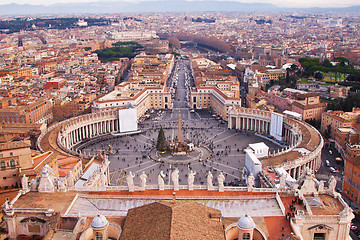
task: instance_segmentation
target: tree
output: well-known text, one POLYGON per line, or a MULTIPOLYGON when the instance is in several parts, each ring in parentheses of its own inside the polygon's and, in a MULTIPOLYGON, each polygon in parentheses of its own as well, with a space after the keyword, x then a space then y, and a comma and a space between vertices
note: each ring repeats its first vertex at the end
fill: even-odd
POLYGON ((321 80, 323 79, 323 74, 320 72, 316 72, 314 76, 316 79, 321 80))
POLYGON ((324 133, 324 137, 327 139, 329 139, 331 136, 331 126, 330 123, 327 127, 327 128, 324 133))
POLYGON ((299 70, 299 68, 296 64, 292 64, 290 68, 291 71, 294 72, 298 70, 299 70))
POLYGON ((164 131, 161 125, 158 136, 157 143, 156 147, 158 151, 163 152, 165 152, 167 149, 167 145, 165 136, 164 131))

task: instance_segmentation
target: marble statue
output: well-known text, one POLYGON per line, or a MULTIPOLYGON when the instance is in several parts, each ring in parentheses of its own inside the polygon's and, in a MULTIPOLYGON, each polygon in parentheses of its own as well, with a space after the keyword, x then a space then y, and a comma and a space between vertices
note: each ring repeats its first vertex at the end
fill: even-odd
POLYGON ((214 190, 213 181, 213 176, 211 172, 212 171, 208 171, 207 180, 207 190, 214 190))
POLYGON ((188 176, 188 184, 189 190, 193 190, 194 188, 194 183, 196 172, 196 171, 191 170, 188 176))
POLYGON ((165 175, 163 171, 160 171, 159 175, 158 173, 158 182, 159 190, 164 190, 165 188, 165 175))
POLYGON ((279 181, 280 179, 280 188, 283 189, 286 187, 286 180, 287 176, 284 172, 280 177, 279 181))
POLYGON ((55 187, 54 176, 52 172, 50 167, 47 165, 45 165, 42 169, 41 176, 39 182, 38 191, 41 192, 47 192, 45 193, 55 192, 55 187))
POLYGON ((303 178, 298 179, 299 182, 301 183, 302 180, 302 184, 300 188, 302 194, 309 194, 313 195, 314 194, 318 194, 317 183, 318 182, 314 180, 315 178, 315 177, 312 172, 309 168, 305 168, 303 178))
POLYGON ((223 172, 221 172, 218 176, 217 178, 219 187, 219 192, 224 192, 224 187, 225 175, 224 177, 223 172))
POLYGON ((38 183, 36 179, 32 179, 30 182, 30 190, 32 191, 36 191, 37 189, 37 187, 38 183))
POLYGON ((134 185, 133 178, 135 177, 135 173, 134 175, 130 170, 129 173, 126 177, 128 188, 130 192, 134 192, 135 191, 135 187, 134 185))
POLYGON ((337 181, 333 175, 332 175, 329 180, 328 183, 328 192, 333 193, 335 192, 335 188, 336 188, 337 181))
POLYGON ((244 180, 246 179, 246 169, 245 166, 242 170, 241 175, 241 179, 244 180))
POLYGON ((172 181, 174 186, 174 190, 177 191, 179 190, 179 171, 176 167, 174 171, 173 171, 171 175, 171 179, 172 181))
POLYGON ((71 171, 70 171, 66 177, 67 186, 70 187, 74 187, 75 183, 75 181, 71 171))
POLYGON ((101 170, 100 173, 100 184, 98 185, 102 186, 106 186, 107 184, 107 177, 105 171, 106 170, 101 170))
POLYGON ((63 180, 59 180, 58 183, 58 191, 61 192, 66 192, 67 188, 66 190, 66 186, 63 180))
POLYGON ((7 198, 4 204, 3 203, 3 208, 6 210, 10 208, 9 200, 7 198))
POLYGON ((140 189, 141 191, 145 191, 146 187, 147 176, 144 171, 143 171, 141 175, 140 176, 140 180, 141 184, 140 185, 140 189))
POLYGON ((251 172, 247 179, 247 185, 248 189, 252 189, 254 187, 255 179, 255 178, 251 172))
POLYGON ((25 174, 24 174, 21 181, 22 185, 22 188, 25 192, 29 190, 28 181, 28 176, 27 178, 25 174))

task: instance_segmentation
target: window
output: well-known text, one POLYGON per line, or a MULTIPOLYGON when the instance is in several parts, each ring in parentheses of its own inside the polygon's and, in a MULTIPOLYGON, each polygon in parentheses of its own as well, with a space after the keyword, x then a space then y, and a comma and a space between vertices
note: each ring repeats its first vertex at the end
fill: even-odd
POLYGON ((6 162, 2 161, 1 160, 0 165, 3 169, 5 167, 5 163, 6 162))
POLYGON ((15 162, 12 158, 10 161, 10 165, 11 167, 15 167, 15 162))
POLYGON ((10 152, 10 156, 13 156, 13 154, 14 153, 10 152))
POLYGON ((243 233, 242 238, 242 240, 250 240, 250 233, 243 233))
POLYGON ((314 233, 314 240, 325 240, 325 233, 314 233))
POLYGON ((95 235, 95 240, 103 240, 102 233, 98 232, 96 232, 95 235))

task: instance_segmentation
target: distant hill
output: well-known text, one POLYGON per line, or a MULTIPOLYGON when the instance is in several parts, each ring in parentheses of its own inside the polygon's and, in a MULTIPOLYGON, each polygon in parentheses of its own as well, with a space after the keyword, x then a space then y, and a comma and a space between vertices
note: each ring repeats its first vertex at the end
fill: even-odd
POLYGON ((0 15, 6 15, 10 16, 19 15, 60 14, 87 14, 113 13, 158 12, 224 12, 222 11, 241 12, 268 11, 273 11, 277 9, 277 7, 271 4, 259 3, 243 3, 232 1, 195 1, 173 0, 166 0, 162 1, 150 1, 134 3, 124 1, 112 2, 103 1, 88 3, 69 3, 48 5, 12 4, 0 5, 0 15))
POLYGON ((263 3, 242 3, 234 1, 227 1, 207 0, 203 1, 199 0, 192 1, 178 0, 169 0, 157 1, 150 1, 134 3, 126 1, 103 1, 88 3, 69 3, 48 5, 14 4, 10 4, 0 5, 0 15, 5 16, 18 16, 49 15, 72 14, 94 14, 117 13, 126 13, 161 12, 278 12, 276 11, 284 12, 296 10, 296 11, 313 12, 328 12, 351 13, 360 13, 360 6, 349 7, 345 8, 315 8, 297 9, 293 8, 289 9, 276 7, 275 5, 263 3))

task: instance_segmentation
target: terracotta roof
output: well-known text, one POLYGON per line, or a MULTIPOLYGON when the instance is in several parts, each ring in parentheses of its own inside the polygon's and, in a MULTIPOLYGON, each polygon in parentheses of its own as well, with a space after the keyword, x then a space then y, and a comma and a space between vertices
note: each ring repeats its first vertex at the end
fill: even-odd
POLYGON ((323 107, 324 109, 324 111, 327 105, 326 103, 309 104, 303 104, 299 102, 295 101, 291 104, 301 109, 307 110, 310 109, 319 108, 323 107))
POLYGON ((222 223, 219 220, 211 219, 209 215, 221 215, 221 211, 192 202, 184 202, 176 201, 175 203, 171 202, 156 202, 136 208, 130 209, 125 220, 123 231, 120 239, 124 239, 128 240, 135 239, 153 239, 160 240, 177 239, 186 240, 195 239, 199 240, 204 239, 225 239, 225 237, 222 223))
POLYGON ((11 142, 1 143, 0 145, 0 149, 1 151, 6 150, 14 149, 25 148, 29 148, 31 146, 30 141, 13 141, 15 142, 11 142))
POLYGON ((55 212, 59 212, 60 214, 64 214, 78 192, 70 192, 63 192, 47 193, 29 192, 26 194, 21 196, 14 204, 14 208, 31 208, 50 209, 54 209, 55 212))

